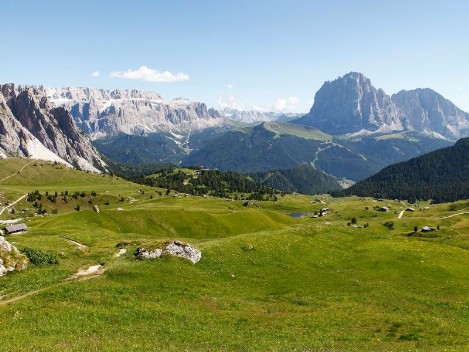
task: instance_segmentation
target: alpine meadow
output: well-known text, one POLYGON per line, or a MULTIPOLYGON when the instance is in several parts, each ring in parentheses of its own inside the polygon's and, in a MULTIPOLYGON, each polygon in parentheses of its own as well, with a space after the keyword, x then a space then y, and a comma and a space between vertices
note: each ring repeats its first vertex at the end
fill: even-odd
POLYGON ((160 1, 21 1, 1 5, 2 50, 0 69, 0 351, 38 351, 164 351, 469 352, 469 48, 467 39, 469 4, 458 0, 439 2, 405 1, 379 2, 368 0, 323 2, 314 0, 160 1))

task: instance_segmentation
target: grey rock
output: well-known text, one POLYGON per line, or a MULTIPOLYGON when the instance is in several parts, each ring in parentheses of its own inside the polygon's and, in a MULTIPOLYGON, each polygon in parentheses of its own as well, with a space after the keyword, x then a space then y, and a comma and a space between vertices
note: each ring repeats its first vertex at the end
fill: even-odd
POLYGON ((132 135, 142 135, 159 132, 188 132, 224 124, 225 120, 219 112, 213 109, 209 109, 204 103, 195 102, 180 98, 165 102, 162 97, 156 93, 137 90, 117 90, 111 91, 107 90, 75 87, 51 88, 41 86, 37 87, 47 96, 54 106, 61 106, 70 112, 79 128, 93 139, 124 133, 132 135))
POLYGON ((75 165, 83 169, 93 171, 104 169, 106 165, 87 137, 79 130, 69 112, 63 108, 53 108, 46 96, 39 90, 32 87, 22 86, 11 84, 0 85, 0 155, 4 157, 12 156, 17 157, 29 157, 62 162, 71 165, 75 165))
POLYGON ((370 80, 361 73, 352 72, 333 81, 325 82, 315 95, 314 104, 309 114, 295 121, 300 124, 313 126, 327 133, 337 135, 358 132, 364 130, 374 132, 380 130, 386 131, 401 130, 404 128, 400 119, 399 111, 389 96, 382 89, 377 89, 372 85, 370 80))
POLYGON ((164 254, 166 254, 183 258, 190 260, 194 264, 200 261, 202 254, 200 250, 194 247, 189 244, 185 244, 177 240, 167 242, 163 248, 155 248, 149 249, 144 246, 137 248, 135 255, 137 258, 146 259, 155 259, 160 257, 164 254))
POLYGON ((28 261, 27 257, 20 253, 15 246, 11 245, 3 236, 0 236, 0 276, 2 276, 9 272, 16 270, 21 271, 27 268, 28 261))
POLYGON ((431 89, 417 89, 408 91, 403 90, 392 96, 392 100, 398 107, 401 113, 401 118, 407 121, 409 129, 424 133, 451 139, 457 139, 461 137, 469 135, 469 114, 461 110, 450 101, 431 89))

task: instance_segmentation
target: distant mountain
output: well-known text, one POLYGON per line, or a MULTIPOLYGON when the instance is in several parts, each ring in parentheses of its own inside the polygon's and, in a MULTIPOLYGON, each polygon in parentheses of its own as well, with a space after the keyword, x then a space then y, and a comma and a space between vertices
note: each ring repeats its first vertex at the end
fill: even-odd
POLYGON ((430 135, 451 139, 456 139, 462 136, 469 136, 469 114, 456 107, 453 103, 431 89, 416 89, 408 91, 403 90, 391 97, 393 101, 399 109, 402 119, 407 121, 409 128, 430 135))
POLYGON ((311 194, 326 193, 333 190, 342 189, 336 179, 310 166, 304 164, 295 168, 286 170, 280 170, 250 174, 253 179, 262 184, 272 188, 291 193, 291 192, 295 192, 303 194, 311 194))
POLYGON ((377 89, 372 85, 370 80, 361 73, 351 72, 331 82, 325 82, 316 94, 313 106, 308 114, 291 122, 316 128, 333 135, 364 135, 372 133, 390 133, 398 131, 413 131, 440 138, 453 140, 469 135, 469 114, 461 110, 448 100, 430 89, 417 89, 409 91, 402 91, 390 97, 381 89, 377 89))
POLYGON ((220 111, 221 115, 231 120, 245 123, 266 122, 274 121, 281 122, 287 122, 300 117, 305 114, 295 113, 269 112, 265 112, 254 110, 241 110, 226 108, 220 111))
POLYGON ((381 89, 377 89, 372 85, 370 80, 361 73, 352 72, 333 81, 325 82, 315 95, 314 104, 309 113, 303 117, 294 121, 296 123, 315 127, 327 133, 336 135, 359 132, 363 130, 373 132, 385 132, 405 129, 400 119, 399 111, 389 96, 381 89))
POLYGON ((106 164, 85 135, 79 130, 69 112, 63 108, 53 108, 47 98, 40 90, 30 87, 16 86, 12 84, 0 85, 0 155, 4 157, 15 156, 56 161, 76 166, 85 170, 97 171, 104 169, 106 164))
POLYGON ((425 200, 431 199, 435 202, 451 202, 456 200, 469 198, 469 138, 465 138, 458 141, 454 146, 440 149, 413 159, 387 167, 378 173, 334 195, 348 195, 369 196, 389 198, 407 199, 412 202, 418 199, 425 200))
POLYGON ((266 122, 260 125, 242 130, 225 132, 213 135, 189 154, 183 161, 183 165, 203 165, 210 168, 217 168, 223 170, 234 170, 246 173, 263 171, 291 169, 306 163, 312 165, 317 169, 335 177, 358 181, 370 176, 389 164, 405 160, 435 149, 451 145, 450 141, 434 138, 414 132, 365 136, 354 138, 345 138, 333 137, 313 128, 291 124, 270 123, 266 122))
POLYGON ((213 109, 208 109, 204 103, 195 102, 182 98, 166 101, 159 95, 155 93, 136 90, 108 90, 88 88, 67 87, 63 88, 51 88, 40 86, 39 89, 44 92, 55 106, 60 106, 70 111, 80 129, 93 139, 112 136, 121 133, 132 135, 143 135, 160 132, 173 133, 176 139, 182 134, 218 125, 224 124, 224 119, 219 112, 213 109))

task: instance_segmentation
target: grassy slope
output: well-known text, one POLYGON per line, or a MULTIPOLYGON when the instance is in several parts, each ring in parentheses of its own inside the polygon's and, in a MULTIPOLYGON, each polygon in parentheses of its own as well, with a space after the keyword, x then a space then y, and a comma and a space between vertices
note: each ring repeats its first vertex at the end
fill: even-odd
POLYGON ((265 122, 263 125, 267 130, 275 133, 278 135, 290 135, 306 139, 324 141, 329 141, 333 137, 317 129, 310 127, 293 124, 285 123, 281 123, 265 122))
MULTIPOLYGON (((405 208, 405 204, 386 201, 392 208, 389 213, 378 213, 372 208, 383 203, 365 199, 325 199, 331 210, 325 219, 291 219, 285 213, 318 210, 326 205, 310 203, 311 196, 288 196, 275 203, 261 203, 259 207, 244 208, 240 203, 196 197, 183 198, 157 197, 148 200, 151 189, 145 189, 145 194, 137 193, 142 187, 120 180, 68 170, 58 170, 45 165, 25 168, 19 177, 13 177, 2 183, 2 191, 7 197, 34 189, 70 188, 98 192, 97 202, 102 202, 101 192, 111 199, 109 207, 100 203, 101 213, 97 214, 88 208, 79 212, 64 207, 58 214, 32 220, 28 234, 8 238, 19 247, 29 246, 61 254, 61 265, 33 267, 24 272, 10 274, 0 279, 0 301, 45 287, 51 288, 16 302, 0 306, 0 338, 3 350, 147 350, 388 350, 467 350, 469 293, 468 246, 469 214, 445 219, 441 217, 469 210, 467 202, 432 206, 427 210, 405 213, 401 220, 395 213, 405 208), (150 262, 136 261, 132 255, 139 242, 150 242, 171 238, 184 239, 201 248, 204 257, 197 265, 174 257, 150 262), (63 281, 81 267, 85 268, 102 262, 107 270, 102 276, 82 282, 63 281), (439 225, 442 231, 427 237, 407 236, 415 226, 439 225), (115 258, 115 245, 122 241, 135 241, 123 257, 115 258), (355 216, 360 224, 369 223, 369 228, 357 229, 345 225, 355 216), (66 237, 75 239, 87 245, 87 249, 79 250, 66 237), (137 201, 118 202, 119 195, 133 196, 137 201), (382 224, 393 220, 395 229, 390 231, 382 224)), ((0 179, 17 169, 23 161, 0 161, 0 179)))

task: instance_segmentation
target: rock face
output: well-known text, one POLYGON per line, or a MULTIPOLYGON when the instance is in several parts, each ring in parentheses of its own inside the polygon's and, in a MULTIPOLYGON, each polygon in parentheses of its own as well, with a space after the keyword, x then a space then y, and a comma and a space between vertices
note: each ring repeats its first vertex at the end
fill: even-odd
POLYGON ((187 132, 223 124, 225 120, 219 112, 213 109, 208 109, 204 103, 195 102, 180 98, 167 102, 159 94, 137 90, 115 90, 111 91, 99 89, 69 87, 55 89, 57 88, 38 87, 49 99, 54 105, 62 107, 70 111, 79 128, 93 139, 124 133, 132 135, 141 135, 158 132, 187 132))
POLYGON ((106 166, 99 154, 91 144, 87 137, 83 135, 77 127, 68 111, 63 108, 53 108, 46 97, 37 89, 30 87, 16 86, 12 84, 0 85, 0 155, 4 157, 12 156, 19 157, 28 157, 62 162, 71 165, 75 165, 85 170, 98 171, 106 166))
POLYGON ((333 81, 325 83, 316 94, 314 104, 309 113, 300 119, 295 120, 295 123, 315 127, 327 133, 335 135, 360 133, 404 131, 414 131, 435 137, 455 140, 469 135, 469 114, 461 110, 448 100, 430 89, 417 89, 409 91, 402 91, 390 97, 381 89, 377 89, 372 85, 370 80, 360 73, 352 72, 333 81))
POLYGON ((27 257, 19 252, 15 247, 5 240, 3 236, 0 236, 0 276, 2 276, 9 272, 16 270, 25 270, 27 267, 28 261, 27 257))
POLYGON ((323 131, 334 135, 358 132, 362 130, 371 131, 388 131, 404 129, 399 115, 399 111, 389 96, 383 90, 373 87, 370 80, 360 73, 352 72, 333 81, 325 82, 315 95, 314 104, 309 114, 296 121, 300 124, 313 126, 323 131))
POLYGON ((413 130, 446 138, 455 139, 469 135, 469 114, 456 107, 453 103, 431 89, 417 89, 408 91, 403 90, 392 96, 392 100, 399 108, 401 114, 401 118, 405 119, 413 130))
POLYGON ((135 254, 136 257, 144 259, 152 259, 159 258, 161 255, 166 254, 183 258, 190 260, 194 264, 200 261, 202 255, 200 250, 188 244, 185 244, 179 241, 175 240, 176 241, 171 241, 165 244, 164 248, 157 248, 151 249, 144 247, 139 247, 135 254))

